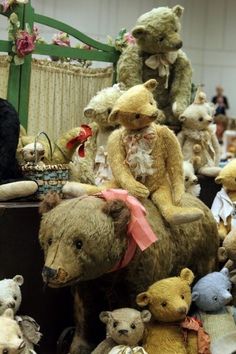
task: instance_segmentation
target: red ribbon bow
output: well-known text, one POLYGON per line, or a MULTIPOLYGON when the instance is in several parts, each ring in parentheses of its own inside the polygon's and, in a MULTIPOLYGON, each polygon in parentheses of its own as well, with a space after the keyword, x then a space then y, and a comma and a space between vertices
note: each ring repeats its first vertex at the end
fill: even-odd
POLYGON ((86 125, 81 125, 81 131, 79 135, 73 138, 69 141, 68 141, 66 146, 68 149, 72 149, 73 148, 75 144, 79 143, 78 153, 80 157, 84 157, 85 156, 85 152, 84 145, 87 140, 91 135, 92 137, 92 130, 90 126, 86 125))

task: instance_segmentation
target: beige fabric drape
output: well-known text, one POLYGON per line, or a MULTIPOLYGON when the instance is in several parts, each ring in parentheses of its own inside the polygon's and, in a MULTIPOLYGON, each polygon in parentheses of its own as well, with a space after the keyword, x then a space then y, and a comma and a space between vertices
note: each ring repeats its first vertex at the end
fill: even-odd
POLYGON ((102 68, 83 68, 65 63, 51 62, 47 60, 38 60, 34 59, 32 62, 32 67, 30 89, 29 109, 28 122, 28 135, 34 135, 41 131, 45 131, 53 141, 66 131, 85 122, 83 115, 83 110, 91 98, 100 90, 105 87, 111 86, 112 82, 112 67, 102 68))
POLYGON ((9 74, 9 70, 10 64, 8 60, 8 56, 0 56, 0 97, 6 99, 7 97, 8 79, 9 74))

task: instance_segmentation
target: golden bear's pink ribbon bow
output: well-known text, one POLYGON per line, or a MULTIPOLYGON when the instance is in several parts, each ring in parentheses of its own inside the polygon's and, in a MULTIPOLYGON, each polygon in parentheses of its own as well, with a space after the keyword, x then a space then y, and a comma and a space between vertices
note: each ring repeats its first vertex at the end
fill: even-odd
POLYGON ((150 226, 145 216, 146 215, 146 211, 142 204, 134 197, 129 195, 126 190, 118 189, 107 189, 109 190, 102 191, 101 194, 102 197, 107 200, 111 200, 116 199, 124 201, 130 210, 131 214, 131 218, 130 222, 128 226, 128 234, 131 235, 135 242, 139 247, 143 251, 149 247, 152 244, 157 241, 157 237, 150 226))

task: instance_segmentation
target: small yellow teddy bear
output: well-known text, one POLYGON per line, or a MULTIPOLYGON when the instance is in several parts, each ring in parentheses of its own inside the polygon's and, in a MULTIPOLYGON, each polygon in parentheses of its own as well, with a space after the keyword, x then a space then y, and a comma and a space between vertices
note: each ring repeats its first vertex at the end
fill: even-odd
POLYGON ((109 117, 110 121, 118 123, 123 127, 116 130, 109 136, 107 149, 108 153, 108 160, 117 186, 127 190, 134 196, 138 198, 145 198, 150 197, 154 203, 159 209, 164 218, 170 223, 175 224, 180 224, 198 220, 203 214, 201 210, 190 206, 184 207, 180 204, 184 193, 183 160, 180 146, 177 139, 170 129, 165 126, 155 124, 154 121, 158 120, 162 114, 157 107, 152 93, 155 89, 157 85, 156 80, 150 79, 146 83, 134 86, 127 91, 117 100, 109 117))

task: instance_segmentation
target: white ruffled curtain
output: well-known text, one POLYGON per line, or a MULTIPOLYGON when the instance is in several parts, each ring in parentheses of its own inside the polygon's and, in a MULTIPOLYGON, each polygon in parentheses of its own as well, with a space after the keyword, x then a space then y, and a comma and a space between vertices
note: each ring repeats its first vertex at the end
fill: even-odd
POLYGON ((112 67, 102 68, 83 68, 67 63, 51 62, 47 60, 39 60, 33 59, 32 64, 30 90, 28 122, 28 135, 35 135, 41 131, 45 131, 53 141, 66 131, 85 122, 83 115, 83 110, 91 98, 100 90, 105 87, 111 86, 113 70, 112 67))
POLYGON ((8 56, 0 56, 0 97, 6 99, 7 97, 8 80, 9 74, 9 66, 10 68, 9 60, 8 56))

